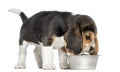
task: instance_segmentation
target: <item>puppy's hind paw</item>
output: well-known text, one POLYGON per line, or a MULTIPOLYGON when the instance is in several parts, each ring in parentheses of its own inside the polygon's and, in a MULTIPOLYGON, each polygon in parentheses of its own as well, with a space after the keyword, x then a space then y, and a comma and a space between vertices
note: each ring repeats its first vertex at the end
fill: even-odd
POLYGON ((15 69, 25 69, 26 68, 26 64, 19 64, 19 63, 15 65, 15 69))

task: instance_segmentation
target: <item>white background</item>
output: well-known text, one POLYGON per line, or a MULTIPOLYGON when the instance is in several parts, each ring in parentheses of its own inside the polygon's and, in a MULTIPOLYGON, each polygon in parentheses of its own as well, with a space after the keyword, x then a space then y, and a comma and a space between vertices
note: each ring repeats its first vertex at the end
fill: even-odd
MULTIPOLYGON (((38 12, 46 10, 46 11, 50 10, 67 11, 74 12, 72 13, 85 14, 91 16, 95 21, 97 25, 98 29, 99 48, 99 54, 103 56, 99 57, 98 64, 96 70, 81 70, 79 71, 86 72, 93 72, 114 71, 119 72, 120 70, 120 31, 120 4, 119 0, 0 0, 0 72, 36 72, 45 71, 41 69, 38 69, 34 58, 33 52, 34 46, 29 46, 29 48, 27 50, 27 58, 26 65, 27 63, 27 68, 22 70, 18 70, 14 69, 14 65, 16 64, 18 56, 18 45, 19 33, 22 22, 19 16, 15 14, 11 13, 8 12, 8 9, 13 8, 17 8, 25 12, 28 17, 29 17, 38 12)), ((57 57, 57 53, 53 53, 55 54, 55 59, 54 61, 57 67, 57 70, 51 71, 53 70, 49 70, 52 72, 56 72, 60 71, 57 57)), ((62 72, 66 71, 71 72, 75 71, 73 70, 62 70, 62 72)), ((78 71, 80 70, 75 70, 78 71)))

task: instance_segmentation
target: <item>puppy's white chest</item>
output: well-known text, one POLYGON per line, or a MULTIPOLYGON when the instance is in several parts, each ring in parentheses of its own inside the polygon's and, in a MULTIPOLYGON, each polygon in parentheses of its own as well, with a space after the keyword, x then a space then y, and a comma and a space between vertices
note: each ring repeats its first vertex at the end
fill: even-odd
POLYGON ((55 49, 58 48, 60 48, 64 46, 65 44, 64 36, 60 36, 62 37, 56 37, 53 43, 55 49))

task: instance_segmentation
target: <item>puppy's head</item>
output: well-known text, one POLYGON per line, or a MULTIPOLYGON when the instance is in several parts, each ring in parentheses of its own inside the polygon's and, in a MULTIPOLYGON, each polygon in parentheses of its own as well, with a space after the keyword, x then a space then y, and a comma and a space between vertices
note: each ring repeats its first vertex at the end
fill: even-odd
MULTIPOLYGON (((92 51, 94 47, 95 46, 90 46, 94 41, 95 39, 95 42, 96 46, 95 44, 96 48, 98 43, 97 42, 97 38, 94 39, 94 38, 97 33, 97 29, 95 24, 92 18, 86 15, 75 15, 73 18, 72 24, 69 24, 68 27, 69 27, 67 33, 65 34, 66 48, 68 52, 66 52, 73 55, 78 54, 80 54, 84 52, 84 53, 88 51, 89 53, 89 50, 92 51), (87 46, 87 48, 84 47, 87 46)), ((94 51, 97 52, 97 49, 94 51)))

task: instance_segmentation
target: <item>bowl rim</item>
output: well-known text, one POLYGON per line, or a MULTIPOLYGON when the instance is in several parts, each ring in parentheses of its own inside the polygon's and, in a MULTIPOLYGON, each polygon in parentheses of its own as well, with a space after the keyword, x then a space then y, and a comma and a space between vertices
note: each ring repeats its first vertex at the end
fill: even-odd
POLYGON ((103 56, 101 55, 66 55, 67 57, 71 57, 80 56, 103 56))

